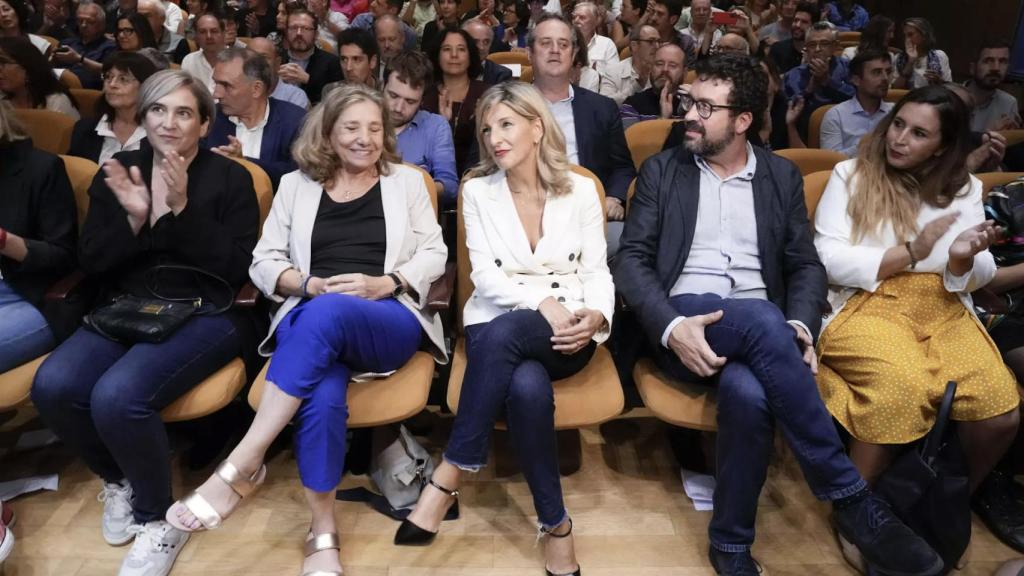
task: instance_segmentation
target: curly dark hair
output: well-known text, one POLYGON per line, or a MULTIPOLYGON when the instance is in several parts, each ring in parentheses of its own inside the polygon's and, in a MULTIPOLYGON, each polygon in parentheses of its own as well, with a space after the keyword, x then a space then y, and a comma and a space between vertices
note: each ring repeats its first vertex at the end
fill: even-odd
POLYGON ((25 36, 0 38, 0 52, 25 70, 26 85, 34 107, 43 109, 46 105, 46 98, 52 94, 59 93, 66 95, 77 109, 77 103, 68 90, 58 79, 47 58, 25 36))
MULTIPOLYGON (((117 51, 109 55, 103 63, 102 70, 104 76, 114 70, 123 73, 130 73, 138 82, 140 86, 147 79, 158 71, 155 64, 145 56, 136 52, 117 51)), ((104 97, 97 100, 96 105, 96 112, 98 118, 107 115, 112 124, 115 114, 115 110, 104 97)))
POLYGON ((476 78, 482 71, 482 63, 477 46, 475 42, 468 32, 460 28, 450 27, 446 27, 438 36, 436 43, 431 48, 430 58, 433 66, 434 78, 436 82, 443 82, 443 72, 440 65, 440 55, 444 41, 451 35, 457 35, 462 37, 466 44, 469 58, 469 65, 467 70, 467 74, 470 79, 476 78))
POLYGON ((732 86, 727 101, 728 106, 735 107, 729 111, 732 117, 744 112, 752 114, 752 121, 747 134, 757 134, 764 123, 764 115, 768 105, 768 77, 758 59, 741 54, 723 53, 696 62, 694 68, 697 78, 702 81, 712 79, 730 82, 732 86))

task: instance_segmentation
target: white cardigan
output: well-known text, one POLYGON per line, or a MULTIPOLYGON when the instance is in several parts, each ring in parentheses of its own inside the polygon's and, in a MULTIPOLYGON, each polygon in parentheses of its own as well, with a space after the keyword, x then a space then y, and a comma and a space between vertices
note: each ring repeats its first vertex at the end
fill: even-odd
MULTIPOLYGON (((398 272, 419 298, 415 301, 407 290, 398 301, 415 314, 433 345, 433 355, 438 362, 447 362, 442 325, 437 314, 427 309, 429 287, 433 282, 444 274, 447 252, 421 173, 407 166, 391 164, 389 175, 382 175, 380 181, 386 232, 385 273, 398 272)), ((323 189, 321 185, 300 171, 295 171, 283 176, 254 254, 249 274, 256 287, 271 300, 282 304, 274 314, 268 336, 260 345, 260 353, 268 357, 272 352, 272 338, 279 323, 302 299, 293 295, 286 299, 276 293, 278 279, 287 269, 294 268, 305 275, 310 273, 311 237, 323 189)))
MULTIPOLYGON (((827 272, 830 285, 829 296, 832 312, 824 319, 822 329, 838 314, 849 298, 859 290, 874 292, 882 282, 876 278, 886 250, 899 244, 891 226, 883 226, 879 236, 867 236, 854 246, 852 242, 852 221, 847 211, 850 195, 855 181, 852 177, 857 160, 852 159, 837 164, 817 207, 815 217, 815 245, 827 272)), ((981 182, 972 175, 967 186, 967 194, 958 197, 945 209, 922 204, 917 219, 919 228, 942 215, 957 211, 961 214, 947 232, 938 240, 929 256, 919 262, 912 272, 941 274, 947 291, 957 294, 966 307, 974 313, 970 293, 989 283, 995 275, 996 267, 991 253, 986 250, 975 255, 973 268, 963 276, 954 276, 948 269, 948 249, 955 239, 962 231, 985 221, 981 182)))
POLYGON ((466 181, 462 189, 466 239, 472 270, 471 276, 475 289, 464 308, 463 320, 465 325, 484 323, 515 309, 537 309, 543 299, 552 296, 572 312, 585 307, 600 311, 607 321, 609 327, 594 334, 593 340, 599 343, 608 338, 614 310, 614 286, 607 264, 604 211, 593 181, 586 177, 570 172, 573 189, 571 193, 560 196, 548 195, 542 218, 542 235, 534 253, 517 213, 503 170, 494 174, 466 181))

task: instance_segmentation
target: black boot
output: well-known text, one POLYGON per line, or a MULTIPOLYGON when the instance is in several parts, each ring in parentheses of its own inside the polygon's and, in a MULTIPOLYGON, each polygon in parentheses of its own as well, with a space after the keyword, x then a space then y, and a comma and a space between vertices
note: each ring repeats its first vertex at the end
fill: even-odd
POLYGON ((1024 503, 1021 499, 1022 486, 1013 480, 1011 476, 998 470, 993 470, 978 489, 973 499, 972 508, 994 535, 1007 545, 1020 552, 1024 552, 1024 503))
POLYGON ((721 576, 759 576, 762 572, 762 567, 753 559, 749 550, 741 552, 727 552, 721 551, 713 547, 709 547, 709 559, 712 566, 716 573, 721 576))
POLYGON ((887 502, 879 496, 866 491, 850 498, 845 502, 841 500, 834 503, 833 517, 839 534, 860 551, 867 564, 878 574, 889 576, 935 576, 943 570, 943 562, 940 556, 920 537, 895 516, 887 502))
MULTIPOLYGON (((401 522, 401 524, 394 537, 394 545, 417 546, 421 546, 430 545, 438 533, 425 530, 407 519, 401 522)), ((436 483, 431 479, 428 481, 429 485, 446 494, 455 500, 450 506, 449 510, 455 509, 457 514, 459 490, 450 490, 436 483)))

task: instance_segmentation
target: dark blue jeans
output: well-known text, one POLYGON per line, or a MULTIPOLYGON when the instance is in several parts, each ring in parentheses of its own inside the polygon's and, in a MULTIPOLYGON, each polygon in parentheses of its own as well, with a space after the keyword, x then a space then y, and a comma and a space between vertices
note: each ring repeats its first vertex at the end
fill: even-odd
POLYGON ((193 317, 161 344, 137 344, 128 346, 114 342, 85 328, 80 328, 48 357, 36 374, 31 397, 44 422, 81 457, 89 468, 106 482, 130 481, 135 493, 134 518, 139 523, 162 519, 171 503, 171 476, 168 438, 159 412, 240 354, 241 348, 236 330, 230 321, 222 315, 193 317))
POLYGON ((486 465, 489 437, 498 417, 504 413, 521 468, 530 488, 540 524, 549 529, 556 527, 567 518, 561 490, 554 419, 554 401, 552 381, 567 378, 585 367, 594 353, 594 342, 574 354, 566 355, 552 349, 552 328, 540 313, 532 310, 519 310, 504 314, 489 322, 465 327, 467 364, 460 397, 458 411, 444 459, 463 470, 475 471, 486 465))
MULTIPOLYGON (((812 492, 820 500, 833 501, 859 492, 867 486, 846 455, 831 418, 820 397, 813 375, 803 361, 794 331, 778 308, 770 301, 751 299, 724 299, 712 294, 686 294, 671 298, 672 305, 682 316, 695 316, 723 310, 723 318, 705 329, 705 336, 714 353, 729 360, 717 377, 707 381, 718 388, 718 408, 717 467, 713 517, 709 527, 710 544, 721 551, 736 552, 748 549, 753 542, 758 498, 766 477, 773 440, 773 421, 777 421, 800 466, 812 492)), ((702 380, 688 370, 670 350, 658 346, 656 361, 662 369, 681 380, 696 381, 702 380)))
POLYGON ((415 315, 395 299, 389 298, 377 301, 341 294, 325 294, 299 304, 282 321, 276 330, 277 347, 270 363, 267 379, 288 395, 303 399, 298 411, 294 447, 301 481, 305 487, 316 492, 332 492, 341 480, 344 466, 348 412, 347 389, 353 372, 387 372, 402 367, 417 350, 421 340, 422 330, 415 315))

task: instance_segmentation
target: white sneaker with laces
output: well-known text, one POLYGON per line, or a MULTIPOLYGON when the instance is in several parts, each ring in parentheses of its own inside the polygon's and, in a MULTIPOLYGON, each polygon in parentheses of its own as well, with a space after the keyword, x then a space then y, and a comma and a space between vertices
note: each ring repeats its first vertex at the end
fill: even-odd
POLYGON ((123 480, 124 484, 105 483, 102 490, 97 499, 104 504, 104 508, 102 520, 102 531, 105 541, 112 546, 118 546, 126 544, 134 538, 134 533, 129 531, 130 527, 135 524, 133 513, 133 505, 134 495, 130 484, 123 480))
POLYGON ((163 520, 159 520, 140 525, 133 525, 129 529, 135 536, 135 540, 119 571, 119 576, 165 576, 169 574, 178 555, 189 539, 190 534, 173 528, 170 524, 163 520))

